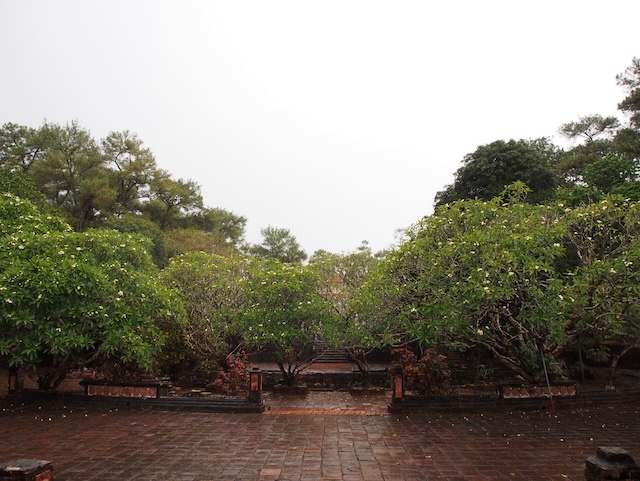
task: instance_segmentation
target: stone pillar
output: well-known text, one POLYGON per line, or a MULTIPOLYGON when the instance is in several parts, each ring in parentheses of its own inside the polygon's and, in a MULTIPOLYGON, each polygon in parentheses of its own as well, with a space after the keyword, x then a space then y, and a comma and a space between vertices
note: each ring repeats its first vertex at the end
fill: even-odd
POLYGON ((255 367, 249 372, 249 393, 248 398, 249 402, 256 403, 262 403, 262 373, 259 368, 255 367))
POLYGON ((404 397, 404 387, 403 368, 400 366, 394 366, 391 372, 392 403, 402 402, 404 397))
POLYGON ((591 456, 587 459, 586 464, 585 477, 587 481, 622 480, 626 481, 631 480, 640 480, 640 466, 636 464, 629 452, 619 447, 598 446, 596 456, 591 456))

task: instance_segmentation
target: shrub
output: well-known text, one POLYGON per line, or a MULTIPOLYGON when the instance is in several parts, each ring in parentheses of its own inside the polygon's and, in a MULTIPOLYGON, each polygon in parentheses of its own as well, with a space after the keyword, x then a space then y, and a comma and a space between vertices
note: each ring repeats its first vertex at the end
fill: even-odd
POLYGON ((241 351, 238 355, 230 355, 226 356, 227 366, 218 372, 218 378, 214 381, 214 385, 224 393, 230 395, 237 395, 247 393, 249 380, 248 363, 248 359, 245 351, 241 351))
POLYGON ((392 364, 403 367, 404 380, 406 389, 412 391, 417 394, 430 394, 441 395, 450 393, 451 372, 449 369, 446 356, 437 353, 432 349, 427 349, 422 358, 418 361, 414 353, 407 349, 402 348, 392 349, 392 364))

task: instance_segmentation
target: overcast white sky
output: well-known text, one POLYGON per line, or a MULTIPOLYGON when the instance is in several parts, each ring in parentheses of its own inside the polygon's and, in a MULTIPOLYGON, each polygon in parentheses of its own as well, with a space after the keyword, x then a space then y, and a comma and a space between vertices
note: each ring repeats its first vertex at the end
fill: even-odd
POLYGON ((450 182, 464 155, 493 140, 555 136, 558 126, 587 114, 617 115, 616 105, 625 95, 614 79, 640 52, 640 0, 469 1, 240 1, 0 0, 0 125, 7 121, 39 128, 44 120, 64 124, 75 119, 99 140, 111 131, 131 130, 154 152, 158 165, 176 177, 198 181, 207 206, 224 208, 247 218, 247 241, 260 242, 260 229, 269 225, 290 229, 309 255, 320 248, 336 252, 352 251, 366 238, 376 250, 393 244, 396 231, 431 213, 435 194, 450 182))

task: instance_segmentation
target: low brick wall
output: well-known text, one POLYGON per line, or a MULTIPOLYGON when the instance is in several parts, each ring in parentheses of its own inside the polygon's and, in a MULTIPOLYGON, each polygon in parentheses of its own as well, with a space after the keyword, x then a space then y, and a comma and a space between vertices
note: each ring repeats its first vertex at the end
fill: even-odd
POLYGON ((538 386, 516 385, 504 384, 498 386, 498 395, 503 399, 541 398, 550 396, 557 397, 576 396, 577 392, 577 386, 572 383, 562 383, 560 384, 555 384, 550 387, 546 386, 538 386))
MULTIPOLYGON (((352 387, 357 386, 362 384, 362 376, 358 371, 348 372, 311 372, 303 371, 300 378, 300 382, 310 388, 320 388, 334 390, 347 390, 352 387)), ((272 390, 274 386, 282 383, 282 373, 279 371, 263 371, 263 385, 265 390, 272 390)), ((370 376, 371 386, 389 387, 389 374, 385 371, 371 371, 370 376)))
POLYGON ((120 397, 137 398, 159 398, 164 395, 168 394, 169 384, 160 381, 140 382, 133 382, 113 383, 101 381, 85 380, 80 383, 85 389, 85 395, 90 396, 120 397))
POLYGON ((524 397, 518 398, 514 397, 507 399, 501 398, 497 395, 486 396, 464 395, 458 396, 454 395, 446 396, 424 396, 406 395, 400 402, 391 402, 388 407, 390 412, 394 413, 409 412, 435 412, 474 411, 498 409, 516 409, 524 411, 536 410, 545 411, 568 408, 572 409, 621 404, 636 404, 640 402, 640 390, 632 391, 614 391, 579 393, 575 395, 555 396, 551 398, 542 396, 538 397, 524 397))

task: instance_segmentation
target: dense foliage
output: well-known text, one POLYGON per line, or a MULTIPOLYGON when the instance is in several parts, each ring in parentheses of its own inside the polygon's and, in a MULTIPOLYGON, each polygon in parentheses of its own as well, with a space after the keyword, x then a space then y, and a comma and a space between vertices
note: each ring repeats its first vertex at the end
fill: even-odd
POLYGON ((317 277, 317 288, 319 293, 329 304, 335 317, 336 324, 330 329, 326 327, 324 337, 335 346, 339 346, 347 351, 351 360, 356 363, 366 385, 370 382, 369 371, 368 354, 376 348, 384 348, 391 344, 381 325, 373 322, 363 322, 353 307, 358 294, 366 280, 371 274, 372 269, 381 261, 373 253, 365 241, 357 251, 345 254, 335 254, 322 251, 316 252, 310 261, 309 267, 317 277))
MULTIPOLYGON (((226 369, 229 354, 238 350, 241 344, 241 335, 238 331, 238 319, 246 304, 246 295, 244 291, 244 282, 247 276, 248 260, 241 256, 225 257, 199 252, 190 252, 172 259, 168 267, 162 273, 161 277, 165 284, 179 293, 186 310, 186 322, 178 332, 174 333, 174 344, 180 346, 179 352, 174 353, 173 358, 166 361, 174 365, 174 372, 188 359, 200 367, 199 371, 210 372, 219 367, 226 369)), ((187 368, 196 369, 191 363, 187 363, 187 368)))
POLYGON ((637 341, 637 304, 638 299, 637 256, 640 245, 640 205, 614 198, 572 209, 562 204, 532 205, 521 201, 522 186, 514 185, 507 193, 490 201, 459 201, 439 209, 436 215, 426 218, 414 227, 411 239, 387 257, 381 266, 380 282, 367 285, 369 296, 378 301, 370 311, 363 311, 362 315, 394 318, 409 340, 416 340, 425 345, 444 344, 458 348, 476 347, 482 349, 507 368, 528 381, 542 381, 545 365, 555 378, 564 375, 559 362, 570 346, 583 336, 616 339, 625 331, 634 345, 637 341))
POLYGON ((291 233, 289 229, 280 228, 269 226, 260 230, 264 241, 260 244, 251 245, 248 250, 251 254, 269 259, 275 259, 287 263, 301 262, 307 259, 307 255, 302 249, 296 239, 291 233))
POLYGON ((275 259, 256 259, 252 261, 245 286, 247 299, 247 304, 242 316, 242 329, 245 345, 250 348, 257 349, 269 347, 273 350, 275 360, 283 375, 285 383, 290 384, 294 382, 301 371, 308 366, 310 359, 304 355, 305 348, 318 336, 322 336, 325 329, 334 324, 335 319, 328 302, 319 295, 316 288, 316 278, 305 266, 280 262, 275 259))
POLYGON ((446 356, 437 353, 431 348, 427 349, 420 359, 411 350, 404 348, 396 348, 391 351, 392 359, 392 364, 402 368, 403 372, 405 388, 415 394, 422 395, 445 395, 449 393, 451 388, 451 372, 448 365, 446 356))
POLYGON ((38 129, 7 123, 0 128, 0 186, 6 191, 34 200, 38 197, 57 210, 76 231, 108 226, 124 232, 131 232, 138 227, 145 236, 150 231, 147 225, 130 219, 142 219, 155 225, 158 231, 152 234, 156 248, 154 259, 160 267, 166 265, 167 257, 191 250, 201 250, 214 253, 227 253, 239 249, 243 241, 246 219, 223 209, 204 207, 199 185, 190 180, 173 179, 168 172, 159 168, 152 153, 135 134, 128 131, 111 133, 99 142, 75 121, 65 125, 45 123, 38 129))
POLYGON ((13 366, 30 365, 47 367, 41 374, 40 385, 45 388, 56 388, 69 370, 91 364, 131 364, 150 370, 155 355, 163 344, 165 329, 181 320, 182 307, 178 298, 156 280, 157 270, 142 238, 105 229, 76 233, 60 219, 42 214, 28 201, 4 193, 0 199, 0 318, 0 355, 13 366))
POLYGON ((440 205, 458 200, 469 200, 473 199, 488 200, 500 194, 507 185, 520 181, 529 186, 532 190, 529 201, 540 202, 550 199, 553 195, 557 184, 551 157, 552 149, 541 149, 542 141, 533 142, 522 140, 517 141, 511 140, 507 142, 499 140, 489 144, 478 147, 476 151, 466 156, 463 160, 463 166, 459 168, 455 175, 455 182, 436 195, 436 203, 440 205))
POLYGON ((418 388, 430 393, 447 386, 445 360, 432 348, 476 349, 531 383, 566 375, 563 359, 580 345, 601 354, 613 343, 619 350, 610 354, 611 378, 622 355, 640 343, 640 237, 640 59, 616 78, 626 95, 618 106, 627 120, 595 114, 562 125, 559 130, 574 145, 565 151, 546 139, 494 141, 465 156, 452 184, 436 195, 436 212, 407 229, 405 242, 383 255, 374 255, 366 244, 352 254, 318 252, 305 264, 307 256, 288 229, 265 227, 261 245, 244 245, 245 218, 219 208, 205 207, 197 183, 175 178, 157 166, 153 154, 134 133, 113 132, 99 142, 75 121, 63 126, 46 122, 38 129, 7 123, 0 130, 0 360, 12 366, 39 366, 41 387, 55 388, 70 369, 89 365, 125 369, 199 369, 211 378, 220 370, 218 384, 229 392, 241 390, 248 354, 270 349, 287 383, 293 383, 309 362, 308 345, 319 337, 348 351, 366 377, 368 353, 371 349, 413 344, 428 354, 408 364, 407 374, 418 388))

